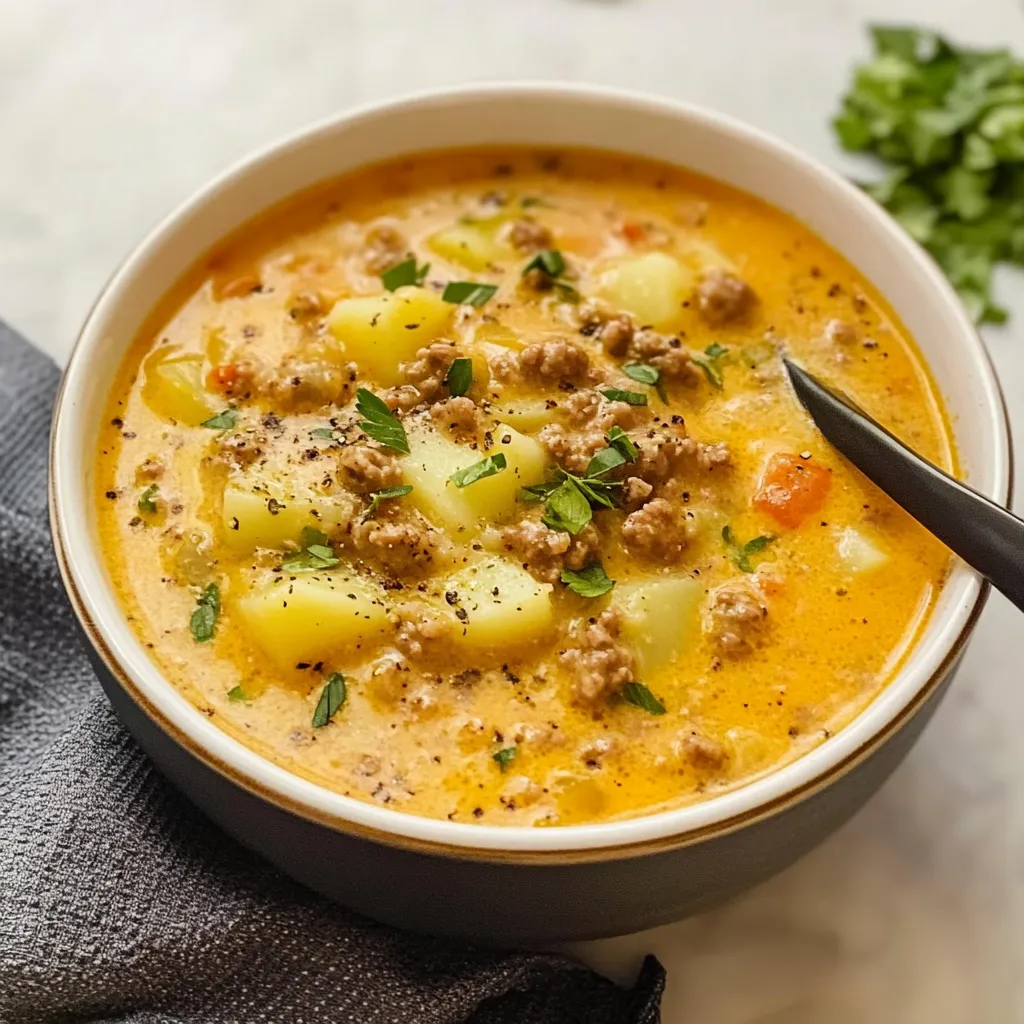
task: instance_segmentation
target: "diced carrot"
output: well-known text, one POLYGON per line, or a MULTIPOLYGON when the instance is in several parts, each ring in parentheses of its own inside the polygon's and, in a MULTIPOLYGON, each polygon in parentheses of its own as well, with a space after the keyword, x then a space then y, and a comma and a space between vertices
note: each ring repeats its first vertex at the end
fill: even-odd
POLYGON ((763 475, 759 489, 753 499, 754 506, 770 516, 783 527, 794 528, 800 525, 806 517, 820 509, 826 500, 831 484, 831 472, 811 461, 789 453, 775 453, 769 460, 763 475))
POLYGON ((645 226, 639 223, 630 221, 623 224, 621 229, 621 233, 625 240, 633 244, 639 243, 645 239, 647 234, 645 226))
POLYGON ((214 366, 207 375, 207 388, 223 392, 230 392, 238 382, 239 374, 237 365, 232 363, 214 366))

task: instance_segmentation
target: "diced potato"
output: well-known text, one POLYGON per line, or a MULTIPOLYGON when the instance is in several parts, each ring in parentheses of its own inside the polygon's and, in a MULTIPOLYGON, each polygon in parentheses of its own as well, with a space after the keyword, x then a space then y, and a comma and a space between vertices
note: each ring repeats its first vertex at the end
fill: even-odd
POLYGON ((481 271, 512 257, 513 253, 497 236, 504 219, 496 218, 491 220, 477 222, 459 221, 438 231, 429 238, 427 244, 438 255, 473 271, 481 271))
POLYGON ((613 307, 632 314, 640 324, 663 330, 671 330, 678 326, 682 312, 682 305, 693 292, 696 281, 695 274, 670 255, 658 252, 649 252, 623 261, 604 275, 601 285, 601 294, 613 307))
POLYGON ((466 567, 449 578, 444 585, 446 595, 454 592, 457 596, 454 607, 465 612, 465 619, 456 619, 451 638, 459 649, 469 651, 504 649, 526 643, 546 634, 553 627, 552 586, 538 582, 517 564, 506 559, 495 557, 466 567))
POLYGON ((502 397, 491 402, 491 410, 503 421, 518 430, 532 433, 555 421, 558 411, 557 404, 551 405, 548 399, 535 397, 502 397))
POLYGON ((538 483, 544 479, 549 460, 545 449, 537 441, 502 423, 492 432, 495 442, 489 452, 468 447, 442 436, 424 423, 409 427, 408 434, 411 452, 403 461, 404 479, 415 488, 409 497, 435 525, 457 532, 476 532, 488 524, 510 518, 516 514, 516 496, 519 488, 538 483), (453 473, 498 452, 505 455, 507 465, 505 470, 459 489, 449 480, 453 473))
POLYGON ((619 584, 612 593, 614 603, 623 613, 622 638, 636 654, 638 674, 641 679, 668 665, 692 639, 698 627, 700 605, 704 592, 703 586, 695 579, 688 577, 665 577, 619 584))
POLYGON ((848 527, 840 533, 837 545, 839 555, 845 569, 854 574, 866 574, 878 571, 890 561, 890 556, 875 538, 856 528, 848 527))
POLYGON ((313 527, 326 532, 346 521, 349 511, 347 505, 336 504, 329 497, 310 493, 296 493, 276 483, 261 483, 256 487, 230 481, 223 492, 222 517, 225 541, 234 548, 250 550, 258 546, 279 548, 289 541, 297 542, 304 527, 313 527))
POLYGON ((731 260, 715 245, 703 239, 695 237, 681 240, 678 247, 682 262, 700 274, 712 269, 720 269, 735 273, 738 269, 736 264, 731 260))
POLYGON ((288 579, 256 589, 239 601, 237 607, 240 618, 255 640, 282 669, 290 669, 302 662, 314 663, 342 650, 348 657, 358 657, 359 650, 377 644, 390 628, 380 588, 348 571, 339 569, 288 579))
POLYGON ((173 346, 162 346, 154 350, 143 362, 144 383, 142 389, 142 396, 147 405, 160 416, 190 426, 197 426, 217 413, 213 399, 205 390, 203 384, 203 357, 195 354, 183 354, 173 346))
POLYGON ((473 334, 473 340, 484 348, 485 352, 492 347, 501 351, 520 350, 527 344, 521 336, 510 328, 496 321, 486 321, 477 325, 473 334))
POLYGON ((377 296, 341 299, 327 316, 329 330, 342 343, 347 358, 358 363, 366 375, 383 386, 391 386, 400 382, 399 364, 411 360, 418 349, 428 344, 442 334, 449 325, 455 306, 445 302, 435 293, 422 288, 411 286, 377 296))

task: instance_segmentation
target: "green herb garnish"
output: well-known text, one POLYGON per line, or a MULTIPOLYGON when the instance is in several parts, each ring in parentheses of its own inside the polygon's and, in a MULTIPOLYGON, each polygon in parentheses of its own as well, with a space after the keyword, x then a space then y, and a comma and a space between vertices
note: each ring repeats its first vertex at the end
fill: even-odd
POLYGON ((409 454, 410 450, 408 439, 404 427, 383 400, 365 388, 358 388, 356 410, 365 419, 359 423, 359 428, 370 438, 400 453, 409 454))
POLYGON ((562 583, 566 584, 568 588, 580 596, 588 598, 595 598, 609 592, 616 582, 608 577, 600 561, 593 561, 583 569, 578 571, 569 569, 563 570, 560 577, 562 583))
POLYGON ((871 153, 892 167, 890 175, 865 188, 938 261, 976 322, 1003 322, 1008 314, 991 300, 991 272, 998 262, 1024 263, 1024 64, 1004 50, 984 51, 958 48, 933 32, 907 27, 874 26, 871 30, 875 52, 873 59, 855 68, 854 80, 832 125, 846 150, 871 153))
POLYGON ((659 716, 666 713, 666 708, 645 684, 634 682, 629 682, 622 687, 621 694, 622 698, 625 702, 642 709, 653 715, 659 716))
POLYGON ((244 691, 241 686, 236 685, 226 693, 229 699, 236 702, 244 702, 248 699, 244 691))
POLYGON ((724 385, 724 379, 720 364, 723 357, 728 353, 728 349, 716 342, 706 347, 703 355, 692 357, 693 362, 700 366, 710 384, 721 391, 724 385))
POLYGON ((309 436, 314 439, 337 440, 337 435, 333 427, 320 427, 309 430, 309 436))
POLYGON ((210 583, 201 592, 190 618, 190 630, 196 642, 207 642, 213 637, 220 609, 220 595, 218 586, 214 583, 210 583))
POLYGON ((488 477, 496 475, 506 469, 507 465, 506 456, 502 453, 497 453, 453 473, 448 479, 457 487, 463 488, 488 477))
POLYGON ((344 677, 340 672, 334 672, 327 680, 322 690, 312 718, 312 727, 319 728, 326 726, 345 703, 347 695, 347 688, 344 677))
POLYGON ((573 535, 580 533, 592 519, 592 510, 588 498, 578 486, 576 480, 568 477, 547 495, 542 521, 552 529, 565 531, 573 535))
POLYGON ((629 378, 639 383, 653 386, 663 403, 668 403, 668 397, 661 376, 661 371, 652 365, 643 363, 632 363, 624 366, 623 371, 629 378))
POLYGON ((379 505, 384 501, 402 497, 410 493, 413 489, 412 485, 400 485, 373 492, 369 495, 371 500, 369 504, 362 514, 363 521, 373 518, 379 505))
POLYGON ((523 268, 521 275, 525 276, 532 271, 539 271, 550 285, 557 291, 562 299, 568 302, 579 302, 580 296, 576 288, 563 277, 567 269, 567 265, 563 254, 558 250, 543 250, 535 255, 531 261, 523 268))
POLYGON ((599 392, 611 401, 619 401, 624 402, 632 406, 646 406, 648 403, 646 395, 641 393, 627 390, 617 389, 606 389, 599 392))
POLYGON ((233 429, 237 423, 237 414, 234 410, 230 408, 204 421, 200 424, 202 427, 219 430, 226 430, 233 429))
POLYGON ((137 505, 139 511, 145 514, 156 514, 158 510, 156 499, 159 490, 157 484, 151 484, 142 492, 138 500, 137 505))
POLYGON ((284 572, 291 573, 329 569, 339 564, 339 560, 328 543, 328 538, 323 532, 311 527, 304 527, 301 534, 301 551, 294 557, 283 563, 281 567, 284 572))
POLYGON ((454 304, 463 304, 479 308, 492 298, 498 289, 498 285, 476 282, 462 281, 460 282, 448 282, 442 294, 442 301, 454 304))
POLYGON ((465 395, 471 387, 473 380, 473 371, 472 360, 467 357, 459 357, 454 360, 446 374, 445 381, 450 396, 455 397, 465 395))
POLYGON ((516 745, 498 750, 493 756, 493 759, 498 765, 501 771, 505 772, 517 755, 518 749, 516 745))
POLYGON ((380 275, 384 288, 389 291, 394 291, 401 287, 410 285, 421 286, 429 270, 430 264, 428 263, 418 266, 415 257, 410 257, 405 260, 393 266, 380 275))
POLYGON ((743 544, 739 543, 734 536, 730 528, 727 524, 722 530, 722 536, 723 540, 730 551, 730 556, 738 568, 743 572, 750 573, 754 571, 755 567, 751 561, 751 557, 764 551, 776 538, 770 535, 760 535, 743 544))

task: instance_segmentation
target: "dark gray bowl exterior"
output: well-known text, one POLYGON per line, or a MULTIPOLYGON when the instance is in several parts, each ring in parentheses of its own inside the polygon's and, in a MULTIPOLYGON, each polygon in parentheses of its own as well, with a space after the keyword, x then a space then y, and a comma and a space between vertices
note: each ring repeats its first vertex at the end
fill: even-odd
POLYGON ((122 721, 168 779, 230 835, 312 889, 371 918, 408 929, 467 938, 491 944, 541 944, 630 933, 676 920, 728 898, 786 868, 849 819, 891 774, 911 748, 948 687, 960 660, 948 666, 925 701, 898 727, 852 767, 795 804, 729 831, 678 847, 645 854, 625 853, 602 861, 562 863, 520 864, 457 858, 451 855, 419 852, 338 831, 277 806, 216 771, 173 739, 134 701, 90 644, 88 649, 100 681, 122 721))

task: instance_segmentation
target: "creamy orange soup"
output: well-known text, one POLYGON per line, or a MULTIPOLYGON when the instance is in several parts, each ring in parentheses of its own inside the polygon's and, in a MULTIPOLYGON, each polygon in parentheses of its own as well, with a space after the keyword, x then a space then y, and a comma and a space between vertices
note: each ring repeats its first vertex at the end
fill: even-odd
POLYGON ((924 624, 947 571, 948 552, 830 450, 785 384, 779 356, 787 352, 842 388, 923 455, 949 468, 955 460, 940 398, 915 346, 871 285, 801 224, 750 196, 680 170, 608 154, 473 150, 433 154, 369 168, 305 195, 246 226, 179 282, 133 345, 114 387, 99 447, 97 504, 104 554, 128 618, 166 677, 228 734, 294 773, 355 798, 450 821, 549 826, 623 818, 709 798, 789 761, 841 728, 885 687, 924 624))

